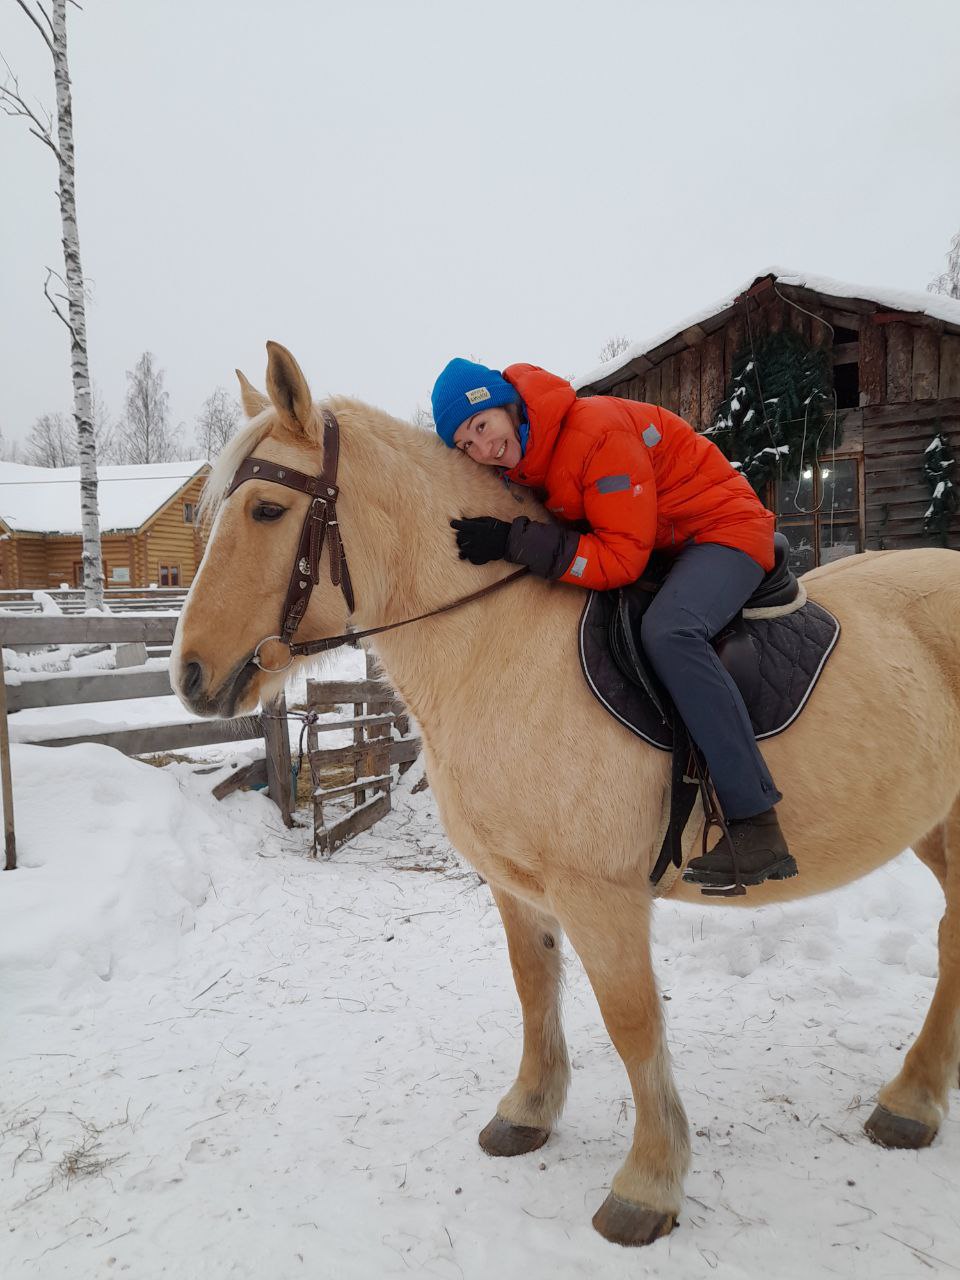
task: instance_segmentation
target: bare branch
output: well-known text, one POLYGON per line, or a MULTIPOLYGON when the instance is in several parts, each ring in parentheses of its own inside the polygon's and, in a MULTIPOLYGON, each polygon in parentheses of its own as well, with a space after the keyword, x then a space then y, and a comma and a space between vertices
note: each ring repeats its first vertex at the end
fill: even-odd
POLYGON ((51 34, 55 39, 55 34, 53 24, 51 19, 41 3, 37 0, 37 6, 40 12, 46 21, 50 29, 51 34))
MULTIPOLYGON (((60 318, 69 331, 74 342, 76 342, 77 338, 75 330, 67 317, 62 313, 55 300, 50 294, 48 286, 51 277, 55 277, 62 282, 62 278, 55 272, 51 269, 47 267, 47 276, 44 283, 44 293, 56 315, 60 318)), ((59 295, 63 298, 65 295, 59 295)))
POLYGON ((47 34, 37 18, 27 4, 25 0, 18 0, 16 1, 32 23, 34 24, 48 48, 52 57, 54 53, 54 49, 52 40, 47 34))
POLYGON ((0 60, 4 64, 13 87, 7 84, 0 85, 0 111, 11 117, 20 117, 28 120, 35 126, 28 130, 53 151, 59 162, 61 154, 52 137, 53 123, 52 115, 41 107, 48 120, 46 126, 20 93, 19 81, 10 67, 4 55, 0 54, 0 60))

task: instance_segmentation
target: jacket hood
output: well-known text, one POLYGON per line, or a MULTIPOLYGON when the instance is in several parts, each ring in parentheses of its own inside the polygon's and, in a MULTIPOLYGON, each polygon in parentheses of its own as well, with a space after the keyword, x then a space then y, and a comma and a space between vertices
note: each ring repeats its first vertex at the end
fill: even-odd
POLYGON ((527 364, 514 364, 504 370, 504 376, 518 391, 526 409, 530 428, 526 450, 519 463, 506 474, 508 479, 527 486, 541 484, 545 478, 564 419, 576 400, 576 394, 570 382, 539 367, 527 364))

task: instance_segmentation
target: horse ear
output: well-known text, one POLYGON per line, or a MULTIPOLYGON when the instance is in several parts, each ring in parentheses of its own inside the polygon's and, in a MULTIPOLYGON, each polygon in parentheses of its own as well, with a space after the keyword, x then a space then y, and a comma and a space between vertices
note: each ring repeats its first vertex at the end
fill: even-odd
POLYGON ((269 340, 266 345, 268 350, 267 389, 269 397, 283 424, 294 436, 312 436, 316 421, 310 390, 301 369, 290 352, 280 344, 269 340))
POLYGON ((254 387, 240 370, 235 370, 241 389, 241 400, 244 411, 249 419, 256 416, 270 405, 269 399, 254 387))

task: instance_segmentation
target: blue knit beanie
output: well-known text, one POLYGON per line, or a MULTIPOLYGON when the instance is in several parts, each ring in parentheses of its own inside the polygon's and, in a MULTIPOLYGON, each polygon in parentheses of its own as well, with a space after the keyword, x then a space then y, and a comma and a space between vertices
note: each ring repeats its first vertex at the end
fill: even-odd
POLYGON ((454 448, 454 434, 462 423, 484 409, 503 406, 520 401, 519 393, 500 373, 480 364, 454 357, 446 366, 437 379, 432 392, 432 411, 437 433, 449 447, 454 448))

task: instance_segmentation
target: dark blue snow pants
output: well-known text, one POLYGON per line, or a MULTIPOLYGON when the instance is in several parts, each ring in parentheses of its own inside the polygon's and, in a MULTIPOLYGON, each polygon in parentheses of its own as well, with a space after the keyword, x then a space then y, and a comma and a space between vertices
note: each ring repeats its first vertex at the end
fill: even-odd
POLYGON ((654 669, 675 702, 680 715, 708 765, 725 816, 730 819, 751 817, 768 809, 782 798, 758 749, 744 701, 734 681, 722 665, 710 641, 733 618, 765 576, 762 567, 744 552, 717 544, 690 544, 680 553, 641 622, 641 643, 654 669))

